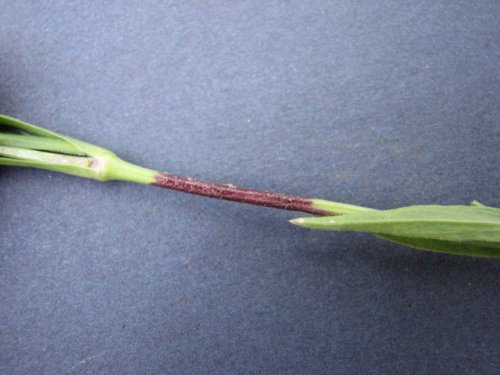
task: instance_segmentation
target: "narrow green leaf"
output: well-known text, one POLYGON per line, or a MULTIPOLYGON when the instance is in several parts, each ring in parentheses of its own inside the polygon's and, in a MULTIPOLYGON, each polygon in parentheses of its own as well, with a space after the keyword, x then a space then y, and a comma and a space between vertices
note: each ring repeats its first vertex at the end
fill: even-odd
POLYGON ((475 256, 486 252, 490 256, 500 256, 500 209, 481 206, 432 206, 413 206, 381 211, 370 211, 339 216, 296 219, 291 222, 295 224, 314 229, 364 232, 371 233, 392 241, 415 247, 436 251, 460 253, 472 253, 474 249, 477 250, 475 256))
POLYGON ((0 115, 0 165, 39 168, 103 181, 114 180, 120 180, 146 184, 153 183, 157 172, 125 161, 121 159, 109 150, 62 135, 5 115, 0 115))
POLYGON ((66 136, 48 130, 12 117, 0 114, 0 132, 4 126, 5 127, 13 128, 19 130, 28 135, 43 137, 49 140, 58 140, 67 144, 65 146, 74 150, 76 149, 79 155, 89 155, 112 156, 114 153, 106 149, 66 136))
POLYGON ((59 153, 84 156, 85 154, 82 150, 65 141, 59 139, 23 134, 13 134, 0 132, 0 145, 19 148, 43 151, 51 151, 59 153))
POLYGON ((392 242, 407 246, 429 251, 453 254, 486 257, 500 257, 500 252, 498 246, 489 246, 490 244, 475 243, 471 242, 455 242, 418 238, 409 238, 387 235, 376 234, 376 236, 392 242))
POLYGON ((65 141, 59 139, 42 137, 36 135, 1 133, 0 131, 0 145, 12 147, 24 148, 24 149, 44 151, 52 151, 64 154, 68 154, 84 156, 85 153, 71 144, 65 141))
POLYGON ((87 167, 92 163, 90 158, 64 154, 47 152, 29 149, 26 149, 14 147, 9 147, 0 145, 0 156, 13 159, 18 159, 38 161, 42 163, 49 163, 65 165, 75 165, 87 167))
POLYGON ((60 139, 64 137, 58 134, 45 129, 26 122, 20 120, 9 116, 0 114, 0 126, 3 125, 11 127, 22 131, 26 133, 43 137, 48 138, 60 139))

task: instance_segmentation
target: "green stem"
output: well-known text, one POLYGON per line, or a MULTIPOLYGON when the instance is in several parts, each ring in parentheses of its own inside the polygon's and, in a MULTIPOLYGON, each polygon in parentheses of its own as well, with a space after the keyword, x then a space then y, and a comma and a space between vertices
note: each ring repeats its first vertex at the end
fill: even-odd
POLYGON ((263 206, 303 212, 316 215, 341 215, 349 213, 367 211, 371 209, 352 205, 275 193, 242 188, 227 184, 218 184, 159 172, 136 165, 123 160, 110 151, 72 138, 61 135, 11 117, 0 115, 0 165, 6 165, 38 168, 60 172, 103 181, 118 180, 152 185, 213 198, 222 199, 263 206), (1 132, 3 125, 5 130, 1 132))
POLYGON ((106 180, 112 180, 132 182, 142 184, 152 184, 155 180, 155 176, 159 173, 153 170, 136 165, 128 162, 116 156, 107 159, 106 174, 106 180))

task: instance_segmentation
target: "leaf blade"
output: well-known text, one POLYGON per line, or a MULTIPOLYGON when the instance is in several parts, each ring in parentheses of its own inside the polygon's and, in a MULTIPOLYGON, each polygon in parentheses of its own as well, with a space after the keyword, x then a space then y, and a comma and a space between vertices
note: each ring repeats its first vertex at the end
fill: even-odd
POLYGON ((331 217, 308 218, 292 221, 296 224, 313 229, 364 232, 371 233, 383 238, 410 246, 435 251, 459 253, 465 253, 472 255, 489 254, 484 256, 500 256, 500 209, 482 206, 444 206, 430 205, 428 206, 412 206, 389 210, 363 212, 331 217))
POLYGON ((462 242, 464 243, 424 239, 420 238, 407 238, 395 236, 375 234, 378 237, 401 245, 434 252, 461 255, 488 257, 500 257, 500 253, 498 247, 492 247, 487 244, 462 242))

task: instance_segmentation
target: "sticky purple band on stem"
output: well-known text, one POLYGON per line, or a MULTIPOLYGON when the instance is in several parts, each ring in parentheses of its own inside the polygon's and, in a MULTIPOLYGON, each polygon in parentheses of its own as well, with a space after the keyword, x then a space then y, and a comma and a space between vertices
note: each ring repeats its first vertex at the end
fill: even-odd
POLYGON ((219 199, 227 200, 267 207, 271 207, 293 211, 299 211, 316 215, 327 215, 326 211, 314 207, 311 199, 269 192, 257 191, 250 189, 242 188, 231 185, 210 183, 190 178, 177 176, 166 173, 159 173, 155 176, 155 180, 152 185, 193 194, 219 199))

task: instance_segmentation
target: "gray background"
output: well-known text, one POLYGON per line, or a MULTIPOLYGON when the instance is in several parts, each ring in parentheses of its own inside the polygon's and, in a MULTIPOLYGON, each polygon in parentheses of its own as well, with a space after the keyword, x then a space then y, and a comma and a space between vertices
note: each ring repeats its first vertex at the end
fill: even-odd
MULTIPOLYGON (((231 2, 1 1, 0 19, 0 112, 112 149, 125 159, 153 168, 214 181, 382 208, 414 204, 467 204, 473 199, 499 207, 500 38, 498 1, 237 1, 231 2)), ((318 232, 296 228, 286 221, 300 214, 207 199, 150 187, 124 183, 102 183, 41 171, 1 168, 0 173, 0 373, 5 374, 59 373, 170 374, 353 374, 495 374, 499 369, 498 261, 435 254, 401 247, 366 235, 318 232)))

